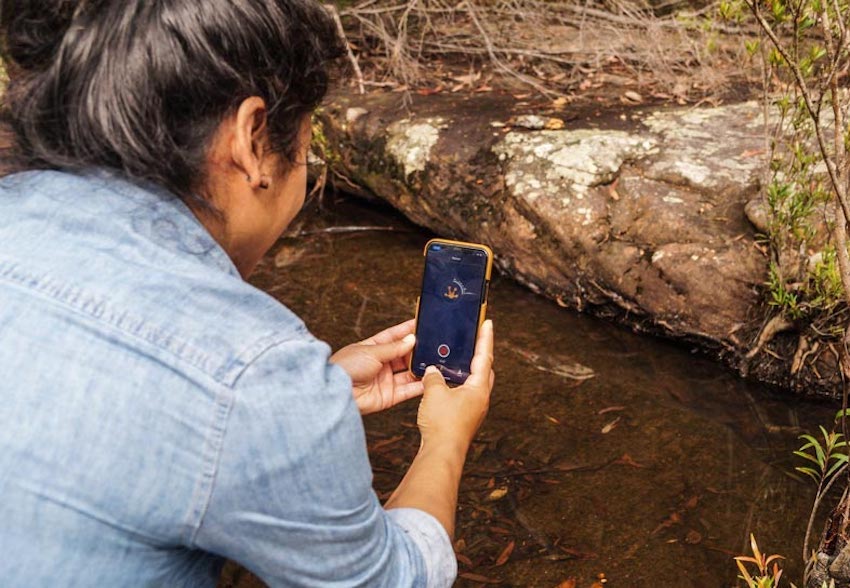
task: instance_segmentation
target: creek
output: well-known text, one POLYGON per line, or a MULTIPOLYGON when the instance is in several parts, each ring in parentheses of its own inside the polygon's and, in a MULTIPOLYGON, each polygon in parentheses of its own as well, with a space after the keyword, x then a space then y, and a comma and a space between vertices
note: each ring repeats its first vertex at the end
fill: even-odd
MULTIPOLYGON (((764 551, 786 555, 786 578, 799 581, 801 544, 814 493, 813 484, 793 472, 800 461, 790 453, 801 445, 797 435, 831 424, 836 407, 800 399, 747 382, 687 347, 638 335, 602 321, 564 309, 494 273, 489 312, 496 328, 496 381, 489 416, 471 450, 460 492, 456 547, 460 561, 458 586, 481 586, 487 578, 504 586, 555 586, 573 577, 578 587, 588 587, 604 576, 609 587, 718 587, 735 585, 736 570, 732 557, 748 551, 749 533, 754 533, 764 551)), ((280 239, 251 280, 300 315, 314 334, 337 348, 412 317, 422 270, 422 248, 430 235, 380 205, 342 198, 301 216, 287 238, 280 239), (351 227, 379 227, 383 230, 355 230, 351 227)), ((377 494, 386 498, 402 476, 417 450, 416 400, 365 420, 377 494)), ((232 575, 225 585, 254 586, 248 574, 232 575)))

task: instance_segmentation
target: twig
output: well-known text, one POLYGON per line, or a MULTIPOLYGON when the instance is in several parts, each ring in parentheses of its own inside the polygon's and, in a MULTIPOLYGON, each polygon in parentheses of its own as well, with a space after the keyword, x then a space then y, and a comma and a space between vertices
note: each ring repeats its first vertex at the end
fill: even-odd
POLYGON ((292 234, 284 235, 288 238, 295 238, 319 234, 339 234, 363 232, 393 232, 406 233, 415 232, 414 230, 389 226, 333 226, 320 229, 305 230, 292 234))
POLYGON ((506 64, 497 56, 492 42, 489 35, 478 18, 470 0, 466 0, 465 4, 469 15, 482 37, 491 60, 496 66, 507 74, 533 87, 539 92, 547 97, 553 97, 555 94, 534 79, 515 70, 506 64))
MULTIPOLYGON (((760 25, 784 60, 794 77, 808 112, 814 122, 814 128, 819 147, 830 178, 843 211, 845 219, 850 218, 850 204, 847 200, 844 187, 838 174, 835 163, 829 154, 809 87, 806 82, 798 63, 794 62, 770 25, 764 18, 760 12, 758 2, 754 0, 746 0, 747 3, 760 25)), ((850 302, 850 288, 845 286, 846 296, 850 302)))
POLYGON ((325 8, 329 11, 337 27, 338 34, 343 42, 347 53, 348 58, 351 64, 357 81, 360 95, 365 94, 365 89, 363 79, 363 75, 356 58, 351 48, 343 25, 338 11, 335 5, 331 4, 324 4, 325 8))
POLYGON ((824 497, 828 493, 836 479, 840 478, 841 476, 848 468, 847 464, 843 464, 833 475, 825 486, 818 488, 808 522, 803 545, 803 562, 808 561, 809 558, 807 553, 815 518, 820 506, 821 502, 824 497))
POLYGON ((471 477, 496 478, 509 478, 520 477, 528 475, 551 475, 578 472, 597 471, 605 468, 615 463, 620 458, 613 458, 603 463, 572 466, 545 468, 539 468, 509 471, 489 471, 469 472, 464 474, 471 477))
MULTIPOLYGON (((548 7, 561 9, 584 17, 590 16, 597 19, 625 26, 643 28, 654 26, 679 30, 683 29, 697 29, 699 26, 690 26, 675 19, 667 19, 653 18, 650 25, 643 21, 649 19, 639 19, 634 16, 620 16, 601 10, 584 6, 579 7, 570 4, 554 3, 545 3, 548 7)), ((733 35, 750 34, 755 34, 755 32, 742 27, 731 27, 717 23, 713 23, 713 28, 720 32, 733 35)))

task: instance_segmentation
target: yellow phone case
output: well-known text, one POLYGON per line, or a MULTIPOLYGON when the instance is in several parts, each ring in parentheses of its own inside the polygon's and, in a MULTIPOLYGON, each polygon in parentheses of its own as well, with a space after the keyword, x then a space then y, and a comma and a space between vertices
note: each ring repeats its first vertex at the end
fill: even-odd
MULTIPOLYGON (((485 293, 484 300, 480 307, 478 323, 476 329, 476 339, 477 333, 485 319, 488 302, 489 292, 493 261, 493 250, 488 246, 483 244, 438 238, 435 238, 428 241, 423 248, 423 257, 427 255, 428 250, 432 244, 442 244, 482 250, 487 253, 487 263, 485 271, 485 293)), ((415 332, 418 332, 419 310, 422 296, 418 296, 416 301, 415 316, 415 332)), ((419 377, 413 371, 412 360, 413 362, 413 353, 411 353, 408 369, 415 377, 419 377)))

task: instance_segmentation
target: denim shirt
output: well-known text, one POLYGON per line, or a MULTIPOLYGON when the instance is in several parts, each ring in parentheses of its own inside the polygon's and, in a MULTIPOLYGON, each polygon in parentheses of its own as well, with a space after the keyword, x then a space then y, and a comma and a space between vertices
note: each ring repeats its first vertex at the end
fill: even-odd
POLYGON ((374 494, 362 423, 344 370, 329 363, 329 347, 309 334, 301 320, 274 299, 244 282, 228 257, 181 201, 162 190, 129 182, 103 171, 83 175, 37 170, 0 179, 0 582, 4 586, 215 586, 224 557, 240 562, 272 586, 449 586, 456 575, 456 563, 447 534, 433 517, 417 509, 384 510, 374 494))

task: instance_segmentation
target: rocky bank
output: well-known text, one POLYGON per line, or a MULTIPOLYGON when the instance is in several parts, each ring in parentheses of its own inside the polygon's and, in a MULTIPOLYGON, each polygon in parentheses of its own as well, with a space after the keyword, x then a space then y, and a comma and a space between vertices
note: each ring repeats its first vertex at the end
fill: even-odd
POLYGON ((754 102, 706 108, 634 108, 582 117, 565 104, 560 112, 539 113, 508 96, 456 95, 414 96, 411 103, 395 92, 361 96, 337 96, 321 113, 324 153, 340 189, 372 194, 384 199, 413 221, 443 236, 485 242, 493 247, 500 270, 561 305, 623 322, 638 330, 683 340, 721 358, 732 367, 758 379, 808 393, 835 395, 838 391, 834 356, 825 353, 792 374, 790 368, 799 336, 792 328, 779 334, 764 350, 747 359, 770 313, 764 302, 763 286, 767 278, 767 256, 756 237, 765 220, 758 189, 766 155, 761 106, 754 102))

